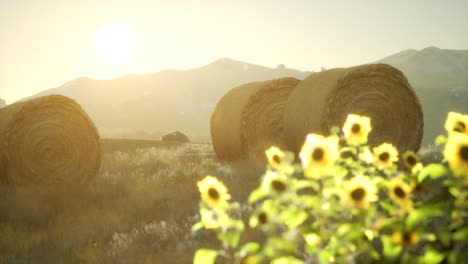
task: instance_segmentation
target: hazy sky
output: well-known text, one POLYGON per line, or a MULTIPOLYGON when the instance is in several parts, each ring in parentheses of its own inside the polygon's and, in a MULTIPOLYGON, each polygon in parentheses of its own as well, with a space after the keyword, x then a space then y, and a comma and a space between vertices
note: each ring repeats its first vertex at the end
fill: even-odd
POLYGON ((322 66, 328 68, 368 63, 408 48, 421 49, 431 45, 446 49, 468 49, 468 0, 371 0, 341 1, 285 0, 215 1, 138 0, 0 0, 0 98, 5 98, 8 103, 43 90, 55 87, 77 77, 109 78, 126 73, 147 73, 169 68, 184 69, 205 65, 219 58, 226 57, 271 67, 283 62, 287 67, 305 70, 318 70, 322 66), (96 33, 105 25, 111 23, 124 24, 135 38, 135 56, 123 65, 109 65, 96 54, 95 41, 96 33))

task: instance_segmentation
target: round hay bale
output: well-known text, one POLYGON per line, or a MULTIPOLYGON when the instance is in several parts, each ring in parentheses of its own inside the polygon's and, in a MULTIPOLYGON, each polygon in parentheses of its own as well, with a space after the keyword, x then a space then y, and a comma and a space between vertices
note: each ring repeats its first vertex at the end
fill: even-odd
POLYGON ((237 160, 245 158, 243 151, 241 147, 240 135, 242 112, 243 108, 248 102, 250 96, 263 86, 263 82, 255 82, 236 87, 232 89, 223 96, 217 104, 212 114, 210 121, 210 130, 213 148, 214 148, 215 152, 220 160, 231 161, 237 160))
POLYGON ((371 117, 372 131, 369 136, 369 144, 374 145, 386 142, 394 144, 400 151, 409 149, 415 151, 419 149, 423 134, 423 115, 420 103, 407 79, 402 72, 386 64, 370 64, 347 68, 343 68, 328 70, 311 75, 299 83, 288 99, 284 117, 284 131, 288 146, 291 150, 298 151, 302 145, 307 134, 313 132, 317 133, 328 134, 332 126, 342 127, 348 114, 352 113, 371 117))
POLYGON ((282 134, 282 124, 284 103, 291 91, 299 81, 291 77, 282 79, 250 83, 236 87, 231 90, 222 97, 216 106, 210 120, 211 126, 211 135, 213 147, 219 159, 226 161, 232 161, 249 158, 247 152, 258 153, 263 146, 276 142, 283 142, 279 138, 282 134), (261 139, 263 140, 257 143, 253 141, 261 139), (267 131, 270 127, 273 131, 267 131))
POLYGON ((0 181, 14 187, 61 184, 83 184, 88 182, 96 176, 100 167, 101 153, 98 131, 91 120, 78 103, 71 99, 60 95, 51 95, 9 105, 10 106, 0 109, 0 181))
POLYGON ((286 148, 284 140, 283 125, 284 125, 283 118, 285 107, 289 96, 299 82, 299 80, 294 78, 284 78, 265 82, 261 88, 251 95, 242 112, 240 133, 241 145, 248 158, 254 160, 261 162, 266 161, 265 150, 274 145, 282 149, 286 148))

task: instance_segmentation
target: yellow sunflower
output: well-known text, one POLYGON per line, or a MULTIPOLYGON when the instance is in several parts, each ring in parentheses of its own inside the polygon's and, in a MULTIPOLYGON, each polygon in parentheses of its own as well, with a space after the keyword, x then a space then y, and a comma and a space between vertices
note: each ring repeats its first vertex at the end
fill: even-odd
POLYGON ((270 219, 269 215, 265 212, 263 211, 261 211, 257 213, 250 218, 249 223, 251 227, 263 226, 269 223, 270 219))
POLYGON ((410 196, 412 188, 399 177, 391 180, 388 185, 389 193, 391 199, 396 203, 402 207, 405 211, 409 211, 413 209, 412 202, 410 198, 410 196))
POLYGON ((287 190, 287 177, 283 174, 278 172, 268 171, 267 171, 262 181, 261 187, 265 190, 270 193, 276 194, 280 194, 287 190))
POLYGON ((225 185, 216 178, 212 176, 206 176, 205 178, 197 183, 199 191, 200 191, 203 202, 210 207, 215 208, 226 207, 228 204, 227 200, 229 200, 230 196, 225 185))
POLYGON ((423 167, 420 159, 419 156, 412 151, 408 150, 409 151, 404 152, 403 156, 403 160, 404 166, 408 169, 414 174, 415 174, 421 170, 422 168, 423 167))
POLYGON ((352 114, 349 114, 344 124, 343 129, 344 134, 346 139, 346 142, 350 145, 356 146, 359 145, 366 144, 368 140, 368 135, 372 130, 371 126, 371 122, 369 117, 356 115, 352 114))
POLYGON ((419 241, 419 237, 418 234, 413 231, 407 231, 403 232, 397 232, 393 233, 392 238, 393 242, 401 245, 407 247, 415 246, 419 241))
POLYGON ((399 161, 398 160, 398 152, 396 148, 391 144, 387 143, 384 143, 375 148, 374 146, 373 151, 374 155, 374 159, 376 166, 379 170, 393 166, 393 162, 399 161))
POLYGON ((288 174, 292 174, 294 172, 294 168, 292 164, 294 160, 294 156, 290 155, 289 154, 284 152, 276 146, 271 147, 265 151, 266 157, 267 155, 268 163, 275 169, 284 172, 288 174))
POLYGON ((333 169, 336 162, 340 155, 338 143, 339 141, 338 137, 334 136, 324 137, 322 135, 314 134, 310 134, 306 136, 306 140, 299 154, 304 171, 305 176, 316 179, 325 174, 330 172, 331 169, 333 169))
POLYGON ((362 208, 367 208, 370 206, 370 202, 374 202, 378 200, 377 191, 376 187, 370 180, 368 176, 361 176, 359 175, 352 178, 344 183, 344 201, 350 205, 355 207, 362 208))
POLYGON ((454 132, 468 134, 468 115, 463 115, 459 113, 453 112, 449 112, 445 124, 445 128, 449 133, 449 134, 454 132))
POLYGON ((452 170, 455 176, 468 176, 468 135, 456 133, 452 133, 454 134, 450 135, 444 149, 444 158, 448 161, 450 169, 452 170))

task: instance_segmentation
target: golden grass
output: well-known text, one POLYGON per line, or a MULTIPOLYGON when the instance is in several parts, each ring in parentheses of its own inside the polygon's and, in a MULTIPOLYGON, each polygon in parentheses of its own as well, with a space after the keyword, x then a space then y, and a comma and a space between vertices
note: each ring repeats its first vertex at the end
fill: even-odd
POLYGON ((212 158, 197 158, 192 154, 213 152, 210 145, 188 144, 171 148, 153 148, 107 152, 103 154, 102 167, 98 177, 86 188, 68 189, 22 188, 14 192, 7 189, 0 190, 0 263, 191 263, 194 250, 202 246, 217 247, 217 241, 211 233, 202 232, 194 236, 190 232, 192 223, 196 222, 199 198, 195 183, 207 174, 215 175, 224 180, 237 200, 245 200, 247 195, 258 183, 258 176, 263 168, 246 170, 249 166, 245 162, 233 167, 226 167, 212 158))

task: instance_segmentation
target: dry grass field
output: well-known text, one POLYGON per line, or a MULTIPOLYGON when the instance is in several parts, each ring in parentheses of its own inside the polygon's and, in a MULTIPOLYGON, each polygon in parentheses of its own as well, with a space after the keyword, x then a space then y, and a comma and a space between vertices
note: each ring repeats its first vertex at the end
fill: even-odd
MULTIPOLYGON (((4 187, 0 192, 0 263, 12 264, 43 263, 191 263, 196 249, 201 247, 220 248, 214 232, 202 231, 192 234, 191 227, 198 219, 199 194, 196 185, 197 181, 209 174, 217 177, 226 184, 234 200, 245 204, 248 195, 258 184, 264 169, 247 162, 239 162, 230 166, 218 162, 210 144, 193 143, 189 144, 166 143, 154 141, 148 141, 107 139, 102 141, 103 156, 101 170, 95 180, 84 188, 64 187, 60 189, 30 188, 13 191, 4 187)), ((440 159, 440 150, 430 146, 421 148, 420 153, 428 163, 440 159)), ((251 208, 243 205, 242 216, 246 220, 251 208)), ((247 230, 244 239, 250 239, 258 233, 247 230)))
POLYGON ((4 189, 0 191, 0 263, 16 264, 31 263, 191 263, 194 251, 199 247, 206 246, 215 248, 219 246, 213 233, 202 232, 192 235, 190 231, 192 224, 197 221, 199 196, 195 183, 207 174, 215 175, 226 182, 234 200, 243 201, 251 190, 255 188, 262 170, 244 163, 228 167, 216 161, 210 144, 160 144, 156 142, 146 142, 123 140, 103 140, 103 158, 102 167, 98 176, 90 185, 83 189, 65 187, 61 189, 23 189, 15 191, 4 189))

